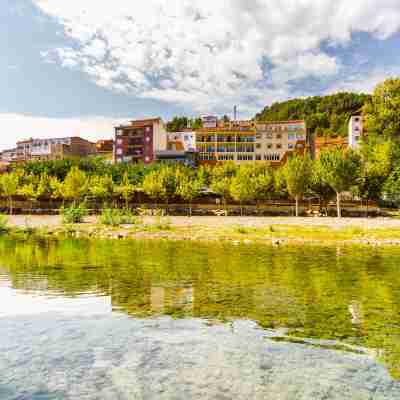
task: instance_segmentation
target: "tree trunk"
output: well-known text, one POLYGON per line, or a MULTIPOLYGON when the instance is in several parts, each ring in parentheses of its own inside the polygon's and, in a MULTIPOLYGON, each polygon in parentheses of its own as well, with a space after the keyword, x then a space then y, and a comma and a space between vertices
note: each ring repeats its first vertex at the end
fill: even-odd
POLYGON ((9 199, 9 211, 10 215, 13 215, 13 205, 12 196, 10 196, 9 199))
POLYGON ((192 217, 192 204, 193 203, 189 202, 189 217, 192 217))
POLYGON ((340 193, 338 192, 336 193, 337 197, 337 217, 340 218, 341 218, 342 214, 341 216, 341 204, 340 193))
POLYGON ((299 199, 297 195, 295 198, 296 205, 295 212, 295 216, 298 217, 299 215, 299 199))
POLYGON ((240 203, 240 214, 242 218, 243 216, 243 206, 241 202, 240 203))
POLYGON ((366 218, 368 218, 369 210, 369 203, 368 205, 369 201, 367 196, 366 205, 366 218))

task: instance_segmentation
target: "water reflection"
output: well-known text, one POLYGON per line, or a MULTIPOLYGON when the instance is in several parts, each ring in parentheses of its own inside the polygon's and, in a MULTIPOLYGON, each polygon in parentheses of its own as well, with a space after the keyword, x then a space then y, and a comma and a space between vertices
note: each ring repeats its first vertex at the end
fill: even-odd
POLYGON ((267 332, 273 332, 273 343, 294 346, 320 352, 334 351, 339 357, 374 357, 385 366, 394 379, 400 379, 400 275, 398 271, 400 260, 400 249, 320 248, 285 248, 279 249, 253 246, 237 247, 214 244, 135 242, 95 242, 67 240, 62 242, 25 243, 2 239, 0 243, 0 282, 0 297, 0 317, 50 312, 83 315, 108 314, 111 309, 136 318, 131 321, 152 317, 149 321, 164 315, 187 320, 198 318, 211 322, 231 320, 231 328, 239 321, 253 321, 267 332))

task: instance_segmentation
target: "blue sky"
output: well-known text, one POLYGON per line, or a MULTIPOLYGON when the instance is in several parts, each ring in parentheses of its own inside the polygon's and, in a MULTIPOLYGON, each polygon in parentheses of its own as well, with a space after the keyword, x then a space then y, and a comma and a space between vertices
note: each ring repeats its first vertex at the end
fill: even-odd
POLYGON ((0 149, 11 147, 15 140, 33 136, 43 137, 73 135, 78 134, 91 139, 112 136, 114 124, 133 118, 159 115, 166 119, 178 114, 195 115, 213 113, 231 113, 234 104, 238 104, 242 117, 251 117, 264 106, 276 101, 301 96, 332 93, 342 90, 370 92, 377 83, 389 76, 400 75, 400 0, 367 0, 339 1, 286 0, 255 0, 250 4, 244 0, 164 0, 98 2, 94 0, 3 0, 0 10, 0 118, 4 129, 0 141, 0 149))

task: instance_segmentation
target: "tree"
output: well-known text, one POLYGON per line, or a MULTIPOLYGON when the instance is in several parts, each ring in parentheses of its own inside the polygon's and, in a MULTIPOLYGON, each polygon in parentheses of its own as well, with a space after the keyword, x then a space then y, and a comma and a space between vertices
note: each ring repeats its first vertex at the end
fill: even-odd
POLYGON ((311 178, 311 163, 310 159, 308 155, 300 155, 296 154, 290 157, 284 167, 284 174, 288 192, 295 199, 296 205, 296 209, 295 213, 297 218, 299 215, 299 199, 301 199, 310 186, 311 178))
POLYGON ((80 200, 87 194, 88 188, 88 179, 86 173, 80 170, 78 167, 74 166, 67 175, 63 183, 61 188, 63 199, 67 200, 71 200, 75 203, 80 200))
POLYGON ((400 201, 400 165, 393 170, 383 186, 383 191, 386 198, 387 199, 394 203, 398 206, 400 201))
POLYGON ((10 172, 12 173, 7 173, 0 176, 0 183, 1 191, 4 196, 8 198, 9 208, 9 212, 11 216, 13 213, 13 198, 18 194, 20 179, 20 175, 16 172, 10 172))
POLYGON ((183 200, 188 202, 189 216, 192 216, 192 204, 193 200, 199 196, 204 185, 203 184, 202 180, 195 176, 191 176, 187 173, 182 173, 177 175, 177 187, 176 194, 180 196, 183 200))
POLYGON ((227 213, 226 203, 230 195, 231 182, 233 177, 236 173, 237 169, 236 165, 232 162, 228 162, 217 166, 212 170, 212 175, 210 185, 210 189, 215 193, 221 197, 224 203, 225 213, 227 213))
POLYGON ((114 184, 111 176, 107 175, 103 176, 98 176, 96 175, 91 177, 89 181, 89 185, 88 189, 90 194, 98 200, 105 201, 111 197, 112 197, 114 190, 114 184))
POLYGON ((377 85, 370 100, 364 105, 363 112, 365 116, 365 128, 369 136, 382 135, 386 138, 397 138, 400 134, 400 78, 390 78, 377 85))
POLYGON ((230 188, 230 196, 234 199, 240 203, 240 208, 241 216, 243 216, 243 202, 254 200, 256 198, 257 188, 253 165, 241 165, 238 169, 237 174, 231 179, 230 188))
POLYGON ((129 202, 133 196, 136 190, 136 189, 135 185, 131 184, 129 177, 127 172, 125 172, 122 179, 121 183, 116 187, 116 191, 125 201, 125 206, 127 210, 129 207, 129 202))
POLYGON ((156 201, 156 209, 157 207, 157 202, 166 198, 167 196, 167 188, 161 174, 161 170, 155 170, 146 175, 143 182, 143 191, 152 199, 156 201))
POLYGON ((339 149, 331 149, 333 150, 322 151, 320 158, 321 166, 324 179, 331 187, 335 191, 337 200, 337 215, 339 219, 341 216, 341 194, 345 191, 350 190, 352 186, 355 186, 360 166, 360 160, 358 155, 354 151, 350 150, 343 152, 339 149))
POLYGON ((268 164, 256 164, 255 167, 256 171, 255 172, 255 178, 254 176, 256 191, 255 196, 255 200, 257 200, 257 206, 259 200, 264 200, 270 197, 274 190, 274 177, 273 172, 271 168, 268 164))
POLYGON ((368 141, 364 142, 361 147, 361 166, 356 188, 355 189, 356 194, 362 199, 366 199, 366 212, 368 217, 368 204, 369 200, 380 200, 385 181, 387 180, 392 170, 395 151, 395 144, 389 140, 388 142, 376 137, 374 138, 370 137, 368 141))
POLYGON ((311 193, 313 193, 318 197, 319 201, 319 210, 320 214, 323 210, 327 216, 328 211, 327 206, 330 200, 335 196, 335 192, 326 180, 325 178, 324 169, 320 159, 312 160, 312 165, 311 170, 312 170, 310 182, 310 187, 311 193))

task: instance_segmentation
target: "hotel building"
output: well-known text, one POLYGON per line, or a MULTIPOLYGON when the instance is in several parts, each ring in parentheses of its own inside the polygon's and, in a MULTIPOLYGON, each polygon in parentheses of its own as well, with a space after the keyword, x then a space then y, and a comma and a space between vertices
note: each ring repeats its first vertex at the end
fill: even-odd
POLYGON ((304 152, 307 145, 307 133, 305 121, 265 122, 243 121, 234 121, 218 123, 213 127, 202 128, 196 131, 196 148, 199 153, 199 159, 200 163, 214 163, 226 161, 233 161, 237 163, 252 161, 266 161, 272 164, 280 165, 286 161, 288 155, 295 151, 299 151, 304 152))
POLYGON ((152 118, 154 119, 132 120, 129 125, 122 125, 115 128, 114 160, 116 163, 127 162, 150 164, 156 160, 156 152, 167 150, 167 132, 163 121, 159 118, 152 118))

